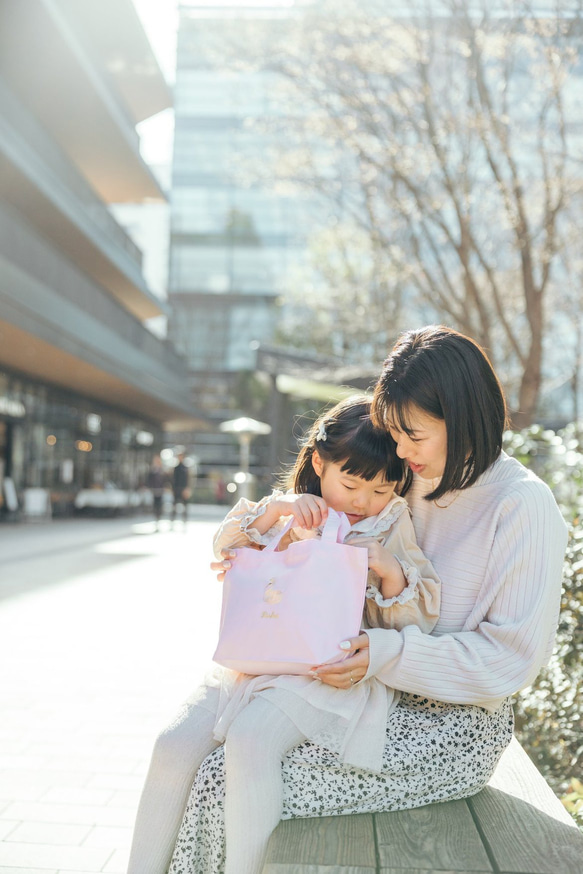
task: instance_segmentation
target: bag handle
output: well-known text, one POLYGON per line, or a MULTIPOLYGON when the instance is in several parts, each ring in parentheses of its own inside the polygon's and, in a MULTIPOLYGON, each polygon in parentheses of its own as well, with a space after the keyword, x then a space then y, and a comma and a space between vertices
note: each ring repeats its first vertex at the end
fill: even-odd
POLYGON ((345 514, 335 511, 331 508, 328 509, 328 517, 322 532, 322 540, 328 542, 334 542, 343 543, 344 539, 351 527, 348 519, 345 514))
MULTIPOLYGON (((328 517, 322 531, 322 541, 330 543, 336 542, 342 543, 351 526, 345 514, 337 512, 330 508, 328 509, 328 517)), ((285 535, 293 526, 294 520, 292 516, 285 525, 278 536, 273 540, 264 548, 263 552, 274 552, 285 535)))

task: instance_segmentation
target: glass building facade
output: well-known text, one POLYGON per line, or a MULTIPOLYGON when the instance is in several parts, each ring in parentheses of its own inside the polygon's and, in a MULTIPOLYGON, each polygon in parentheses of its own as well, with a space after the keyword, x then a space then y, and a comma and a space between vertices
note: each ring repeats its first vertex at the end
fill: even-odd
MULTIPOLYGON (((222 17, 219 11, 184 5, 180 9, 175 100, 176 121, 171 209, 171 236, 169 290, 173 313, 169 334, 177 347, 187 358, 196 390, 218 373, 227 374, 255 367, 253 341, 270 342, 277 321, 281 283, 290 266, 303 257, 307 204, 298 197, 281 195, 267 182, 260 183, 247 172, 267 150, 278 150, 277 136, 267 131, 265 123, 282 112, 272 73, 260 70, 250 72, 237 70, 226 49, 217 64, 216 44, 229 45, 229 31, 236 32, 238 19, 222 17)), ((281 17, 270 20, 268 12, 240 8, 238 16, 260 15, 260 27, 280 27, 281 17)))
POLYGON ((130 0, 85 0, 81 3, 35 3, 33 16, 30 3, 0 3, 0 330, 0 522, 11 522, 38 515, 65 513, 74 509, 111 506, 112 492, 123 492, 129 501, 142 495, 131 493, 143 484, 152 455, 164 447, 164 428, 189 426, 194 414, 185 363, 169 342, 153 335, 146 326, 149 319, 165 316, 167 306, 145 281, 141 250, 110 211, 110 204, 166 203, 166 193, 141 155, 137 124, 171 106, 172 97, 130 0), (83 503, 78 496, 88 490, 92 493, 83 503))
MULTIPOLYGON (((17 485, 20 493, 28 489, 41 488, 49 492, 53 515, 65 515, 73 511, 75 496, 80 489, 114 487, 132 491, 144 486, 151 461, 153 446, 161 446, 162 430, 160 425, 57 387, 0 370, 0 483, 8 479, 17 485)), ((0 502, 0 516, 6 509, 4 498, 0 502)))
POLYGON ((261 480, 268 481, 280 462, 276 449, 283 440, 282 454, 289 460, 288 433, 291 429, 287 400, 275 388, 275 375, 263 374, 252 401, 248 395, 257 365, 257 347, 271 346, 276 340, 291 276, 301 274, 306 264, 308 235, 319 219, 316 199, 297 189, 279 187, 271 167, 291 150, 285 120, 299 108, 283 93, 281 79, 260 65, 242 69, 237 48, 243 28, 268 41, 289 26, 289 16, 298 13, 290 7, 229 6, 212 8, 184 0, 180 5, 175 93, 175 132, 172 186, 169 274, 169 338, 187 361, 195 407, 212 427, 192 434, 194 450, 199 460, 199 482, 214 475, 230 479, 238 468, 236 441, 218 429, 220 422, 244 414, 271 423, 271 438, 257 438, 251 445, 250 470, 261 480))

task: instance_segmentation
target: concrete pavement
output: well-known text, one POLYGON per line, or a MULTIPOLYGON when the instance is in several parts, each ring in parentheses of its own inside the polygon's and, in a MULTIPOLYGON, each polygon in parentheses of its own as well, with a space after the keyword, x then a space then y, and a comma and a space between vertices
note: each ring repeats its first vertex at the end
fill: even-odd
POLYGON ((184 530, 179 522, 173 531, 164 521, 160 533, 149 520, 124 519, 68 520, 0 528, 0 874, 123 874, 139 795, 155 734, 201 678, 215 646, 220 606, 220 587, 209 570, 212 534, 227 509, 198 507, 184 530))

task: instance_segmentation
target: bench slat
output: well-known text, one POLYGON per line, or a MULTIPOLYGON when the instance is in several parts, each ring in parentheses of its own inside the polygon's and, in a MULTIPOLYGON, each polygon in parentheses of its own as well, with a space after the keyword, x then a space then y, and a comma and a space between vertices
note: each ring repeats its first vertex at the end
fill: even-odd
POLYGON ((504 754, 488 787, 467 801, 478 822, 501 874, 575 874, 583 871, 583 836, 561 803, 517 741, 513 741, 504 754))
POLYGON ((462 800, 435 804, 410 810, 376 814, 374 818, 381 870, 404 869, 408 872, 415 869, 460 872, 492 872, 492 867, 466 801, 462 800))
POLYGON ((545 813, 577 830, 573 820, 515 737, 504 752, 492 777, 488 783, 488 787, 500 790, 529 803, 545 813))
MULTIPOLYGON (((451 870, 453 869, 445 870, 440 869, 437 871, 434 867, 428 868, 392 868, 378 868, 379 874, 475 874, 475 871, 471 871, 467 869, 459 870, 451 870)), ((327 869, 326 874, 335 874, 328 869, 327 869)))
MULTIPOLYGON (((354 868, 353 866, 339 865, 306 865, 293 865, 287 862, 269 862, 263 868, 261 874, 374 874, 377 868, 354 868)), ((447 872, 440 872, 440 874, 447 874, 447 872)), ((425 870, 422 874, 428 874, 425 870)), ((409 874, 408 870, 405 874, 409 874)))
POLYGON ((419 874, 492 874, 493 870, 500 874, 583 874, 583 835, 517 741, 513 741, 504 754, 488 786, 478 794, 462 801, 440 803, 412 810, 387 813, 289 820, 280 823, 271 838, 263 874, 419 874), (376 866, 377 846, 380 865, 376 866))
POLYGON ((277 837, 271 840, 268 849, 263 874, 319 874, 319 866, 324 866, 329 874, 333 865, 334 874, 373 874, 376 870, 375 846, 372 814, 286 820, 279 824, 276 831, 277 837))

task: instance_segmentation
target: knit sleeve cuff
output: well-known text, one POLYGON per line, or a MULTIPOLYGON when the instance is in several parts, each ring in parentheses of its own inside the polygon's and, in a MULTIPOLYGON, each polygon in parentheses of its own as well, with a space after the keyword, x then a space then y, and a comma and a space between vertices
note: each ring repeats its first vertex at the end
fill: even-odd
POLYGON ((393 629, 374 628, 365 630, 369 640, 369 665, 364 680, 376 676, 387 685, 392 685, 389 675, 386 680, 384 674, 390 675, 391 667, 395 666, 402 650, 403 642, 401 634, 393 629))

